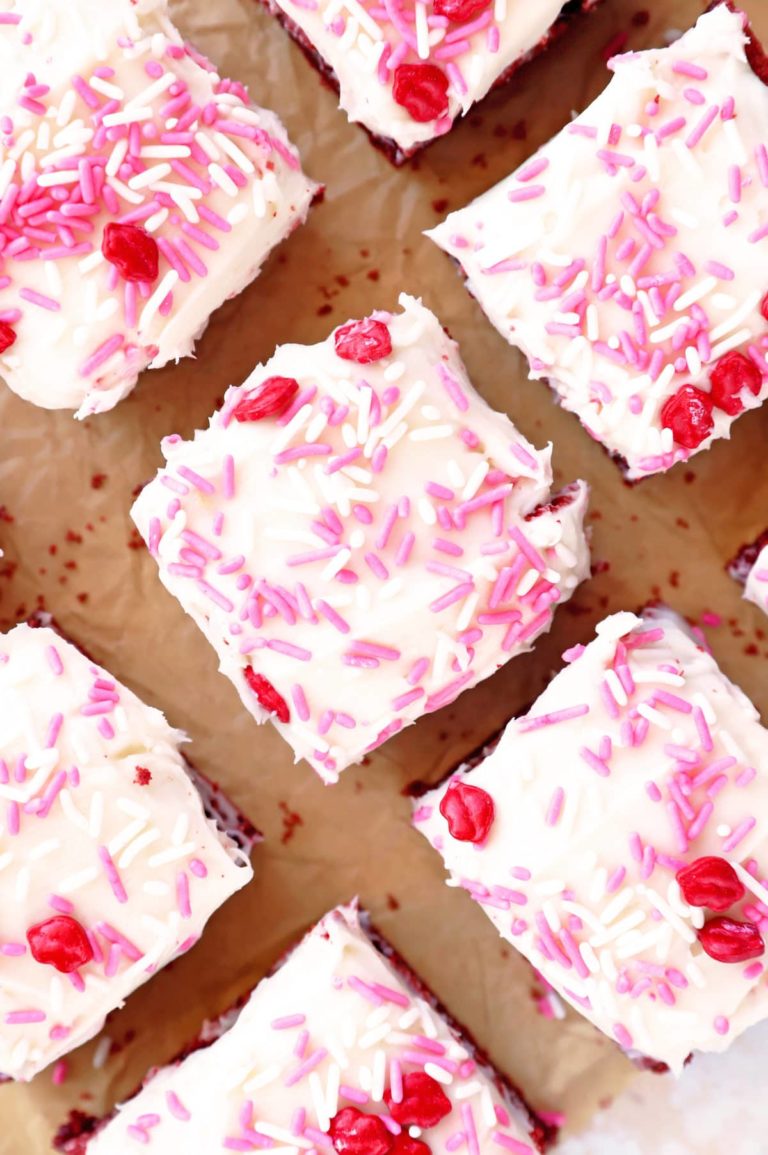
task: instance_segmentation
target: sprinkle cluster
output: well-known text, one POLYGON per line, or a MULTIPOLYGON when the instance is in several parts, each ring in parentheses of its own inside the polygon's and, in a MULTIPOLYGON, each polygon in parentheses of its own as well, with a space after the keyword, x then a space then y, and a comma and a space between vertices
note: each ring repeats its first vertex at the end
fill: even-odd
POLYGON ((469 774, 460 774, 416 811, 415 821, 443 855, 457 884, 483 905, 503 935, 522 950, 555 988, 621 1044, 679 1069, 692 1049, 717 1049, 768 1011, 763 958, 768 927, 768 864, 761 818, 768 796, 764 772, 768 738, 753 708, 673 616, 667 613, 639 619, 620 614, 602 624, 595 642, 564 655, 570 663, 527 716, 511 723, 495 752, 469 774), (480 831, 467 822, 461 794, 469 789, 485 797, 485 821, 480 831))
POLYGON ((761 258, 768 240, 768 151, 765 137, 768 91, 744 58, 743 16, 723 6, 703 16, 695 28, 669 49, 620 57, 612 63, 616 76, 604 94, 546 147, 501 185, 446 221, 433 235, 465 268, 473 291, 504 335, 528 354, 533 376, 550 378, 567 408, 577 412, 588 431, 622 461, 633 478, 664 470, 726 434, 739 413, 762 402, 768 389, 768 283, 761 258))
POLYGON ((109 408, 132 387, 141 368, 186 354, 210 311, 254 276, 267 250, 303 216, 314 190, 300 175, 298 160, 275 117, 254 108, 241 84, 219 78, 210 64, 181 39, 159 3, 140 20, 129 4, 116 4, 113 37, 88 68, 61 81, 46 74, 60 66, 45 57, 56 48, 45 14, 40 21, 19 2, 14 10, 0 15, 0 37, 18 37, 18 54, 32 64, 20 87, 4 94, 0 118, 0 355, 13 383, 17 370, 20 392, 27 396, 36 384, 25 380, 25 355, 44 324, 49 344, 66 348, 60 399, 50 392, 32 398, 49 407, 83 404, 83 413, 109 408), (165 324, 185 309, 189 327, 171 349, 162 338, 165 324), (245 241, 255 246, 251 253, 241 252, 245 241), (222 279, 222 288, 214 288, 212 277, 222 279), (256 220, 264 237, 252 232, 256 220))
POLYGON ((578 485, 548 507, 550 476, 546 454, 537 454, 506 419, 490 410, 473 391, 456 351, 432 313, 405 297, 403 315, 384 314, 342 327, 321 346, 283 348, 241 388, 231 391, 208 431, 185 443, 173 436, 163 443, 168 466, 138 499, 133 515, 159 565, 162 579, 216 646, 222 665, 259 721, 271 714, 299 755, 307 758, 327 781, 415 718, 445 705, 531 643, 550 624, 554 610, 587 572, 586 548, 581 525, 587 493, 578 485))
POLYGON ((48 628, 20 626, 1 640, 0 677, 3 707, 0 732, 0 1071, 25 1080, 97 1031, 108 1013, 160 966, 195 943, 210 913, 251 877, 250 869, 233 843, 210 827, 178 751, 181 736, 169 728, 159 713, 144 706, 132 694, 48 628))
POLYGON ((337 1152, 341 1155, 427 1155, 458 1151, 474 1153, 494 1151, 531 1155, 538 1149, 538 1129, 506 1084, 476 1056, 470 1043, 435 1010, 428 995, 400 962, 390 964, 365 934, 353 908, 341 908, 324 918, 276 973, 257 988, 234 1026, 206 1051, 156 1075, 88 1145, 89 1154, 106 1155, 136 1144, 166 1150, 175 1141, 195 1153, 211 1142, 210 1103, 217 1102, 216 1142, 225 1151, 337 1152))
MULTIPOLYGON (((330 64, 339 83, 342 105, 354 119, 359 119, 380 139, 398 146, 399 156, 406 156, 417 146, 448 131, 458 113, 466 110, 507 72, 545 44, 563 6, 556 0, 540 0, 534 10, 522 0, 274 0, 272 7, 290 17, 289 26, 306 46, 330 64), (379 85, 386 98, 375 90, 379 85)), ((597 0, 585 0, 575 7, 590 8, 597 0)))

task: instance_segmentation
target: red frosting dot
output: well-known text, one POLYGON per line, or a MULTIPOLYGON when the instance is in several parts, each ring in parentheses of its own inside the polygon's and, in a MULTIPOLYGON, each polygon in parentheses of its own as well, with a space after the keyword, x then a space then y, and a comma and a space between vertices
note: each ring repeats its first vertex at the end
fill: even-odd
POLYGON ((715 405, 730 415, 734 416, 741 412, 744 407, 740 396, 743 389, 747 388, 756 396, 762 388, 762 375, 757 365, 751 357, 736 351, 730 351, 719 361, 710 375, 711 385, 711 398, 715 405))
POLYGON ((379 1116, 365 1114, 355 1107, 346 1107, 337 1113, 331 1121, 329 1133, 335 1149, 340 1155, 388 1155, 392 1150, 394 1139, 379 1116))
POLYGON ((724 917, 716 917, 707 922, 698 932, 697 937, 707 955, 719 962, 736 964, 760 957, 765 953, 765 945, 758 926, 751 922, 739 921, 724 917))
POLYGON ((102 243, 102 252, 105 258, 116 267, 124 279, 128 281, 148 283, 156 281, 159 274, 159 251, 157 243, 147 231, 135 225, 110 222, 105 227, 102 243))
POLYGON ((494 821, 495 809, 492 797, 483 789, 461 782, 454 782, 449 787, 439 805, 440 812, 446 820, 451 836, 457 840, 479 844, 485 841, 494 821))
POLYGON ((434 0, 433 9, 435 14, 445 17, 452 21, 459 22, 465 22, 475 17, 490 6, 492 0, 434 0))
POLYGON ((134 783, 141 786, 145 786, 149 785, 152 779, 152 773, 145 767, 139 766, 137 765, 135 769, 134 783))
POLYGON ((768 321, 768 294, 767 292, 761 303, 760 310, 761 314, 766 321, 768 321))
POLYGON ((370 318, 349 323, 339 328, 334 335, 335 351, 340 358, 362 364, 369 364, 380 360, 390 355, 392 351, 392 344, 389 330, 383 322, 370 318))
POLYGON ((290 722, 290 710, 285 700, 264 676, 256 673, 250 666, 245 669, 245 677, 248 684, 253 691, 262 707, 270 713, 275 714, 280 722, 286 723, 290 722))
POLYGON ((285 411, 299 391, 299 384, 295 379, 276 376, 267 379, 258 386, 255 392, 245 395, 238 403, 233 412, 234 418, 240 422, 253 422, 280 415, 285 411))
POLYGON ((425 124, 436 119, 448 112, 448 79, 445 73, 436 65, 424 63, 416 64, 401 64, 394 70, 393 95, 395 102, 404 107, 414 121, 425 124))
POLYGON ((742 899, 747 892, 731 864, 721 857, 704 856, 678 871, 676 876, 685 901, 692 906, 707 908, 718 912, 726 910, 742 899))
POLYGON ((426 1129, 437 1125, 452 1109, 451 1102, 438 1082, 422 1070, 406 1074, 403 1079, 403 1092, 401 1102, 395 1103, 389 1091, 385 1095, 385 1101, 393 1118, 402 1126, 418 1126, 426 1129))
POLYGON ((72 917, 65 915, 58 915, 27 929, 27 938, 32 956, 39 963, 52 966, 62 973, 72 973, 93 959, 93 950, 84 928, 72 917))
POLYGON ((14 329, 6 322, 0 322, 0 354, 4 353, 8 349, 17 341, 17 335, 14 329))
POLYGON ((661 411, 661 423, 663 427, 671 429, 676 443, 686 449, 696 449, 711 433, 714 425, 712 415, 713 404, 710 396, 691 385, 683 385, 677 393, 666 400, 661 411))

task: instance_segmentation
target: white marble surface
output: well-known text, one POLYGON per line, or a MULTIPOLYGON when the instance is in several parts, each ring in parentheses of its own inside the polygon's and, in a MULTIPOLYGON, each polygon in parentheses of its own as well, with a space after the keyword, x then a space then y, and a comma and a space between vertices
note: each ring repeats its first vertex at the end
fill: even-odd
POLYGON ((725 1055, 698 1056, 679 1078, 643 1073, 607 1108, 596 1115, 587 1131, 558 1145, 555 1155, 764 1155, 768 1148, 764 1091, 766 1058, 768 1054, 768 1024, 764 1023, 743 1035, 725 1055))

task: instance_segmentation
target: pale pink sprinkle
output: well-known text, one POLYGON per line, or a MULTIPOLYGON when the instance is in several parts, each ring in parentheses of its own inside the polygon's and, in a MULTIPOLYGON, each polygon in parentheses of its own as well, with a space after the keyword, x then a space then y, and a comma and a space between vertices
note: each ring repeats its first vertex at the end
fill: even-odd
POLYGON ((546 188, 542 185, 531 185, 521 188, 516 188, 508 191, 507 196, 508 200, 513 203, 517 203, 536 199, 542 196, 546 193, 546 188))
POLYGON ((181 1101, 175 1091, 170 1090, 166 1092, 165 1098, 169 1113, 177 1119, 185 1122, 191 1120, 191 1114, 181 1101))
POLYGON ((0 24, 13 25, 21 24, 22 18, 21 14, 8 12, 0 13, 0 24))
POLYGON ((302 1080, 326 1058, 328 1053, 326 1049, 322 1047, 316 1050, 295 1069, 284 1081, 284 1086, 289 1087, 293 1086, 302 1080))
POLYGON ((391 704, 391 708, 395 711, 400 711, 419 699, 424 696, 425 691, 422 687, 417 687, 392 699, 391 704))
POLYGON ((277 1030, 289 1029, 303 1025, 306 1021, 306 1015, 299 1013, 273 1019, 270 1025, 272 1029, 277 1030))
POLYGON ((738 824, 729 837, 722 843, 722 848, 725 853, 731 852, 750 832, 757 825, 755 817, 748 817, 738 824))
POLYGON ((606 886, 606 893, 612 894, 619 890, 625 879, 627 872, 625 866, 620 866, 613 872, 607 881, 606 886))
POLYGON ((587 747, 580 747, 578 753, 582 760, 601 777, 606 777, 610 776, 610 770, 603 760, 596 755, 592 750, 587 747))
POLYGON ((728 1019, 722 1015, 718 1015, 713 1021, 714 1030, 720 1035, 727 1035, 730 1029, 730 1024, 728 1019))
POLYGON ((45 748, 50 749, 55 746, 61 730, 64 721, 63 714, 57 713, 51 718, 45 740, 45 748))
POLYGON ((176 883, 176 887, 177 903, 179 911, 183 919, 189 919, 192 915, 190 900, 189 885, 189 880, 186 872, 181 871, 177 874, 176 883))
POLYGON ((79 368, 79 374, 83 377, 89 377, 123 346, 124 340, 123 335, 115 334, 97 348, 94 352, 79 368))
POLYGON ((359 1089, 343 1084, 339 1088, 339 1093, 341 1097, 351 1102, 363 1105, 369 1101, 369 1097, 367 1093, 359 1089))
POLYGON ((720 110, 718 105, 711 105, 686 139, 685 144, 689 149, 693 149, 698 145, 705 134, 717 117, 720 110))
POLYGON ((582 704, 534 717, 528 716, 519 720, 517 724, 520 730, 525 731, 537 729, 562 722, 585 715, 591 710, 588 704, 582 704))
POLYGON ((201 492, 207 494, 211 494, 215 493, 215 486, 208 480, 192 469, 184 465, 180 465, 177 471, 180 476, 201 492))
POLYGON ((554 792, 551 799, 546 813, 545 820, 546 824, 550 826, 556 826, 560 818, 565 798, 565 793, 562 787, 557 787, 554 792))
POLYGON ((98 856, 103 866, 114 895, 118 902, 122 904, 128 901, 126 892, 112 858, 107 847, 103 845, 98 848, 98 856))
POLYGON ((46 1014, 41 1010, 32 1009, 30 1010, 22 1010, 6 1013, 4 1017, 4 1022, 8 1025, 23 1025, 42 1022, 46 1020, 46 1014))
POLYGON ((28 288, 24 288, 19 291, 19 297, 41 308, 51 311, 60 311, 61 307, 61 303, 53 299, 28 288))
POLYGON ((415 535, 412 531, 408 531, 404 536, 395 556, 395 565, 401 567, 407 563, 416 540, 415 535))
POLYGON ((687 60, 679 60, 673 63, 672 71, 679 75, 687 76, 694 79, 701 80, 707 79, 709 74, 706 69, 687 60))

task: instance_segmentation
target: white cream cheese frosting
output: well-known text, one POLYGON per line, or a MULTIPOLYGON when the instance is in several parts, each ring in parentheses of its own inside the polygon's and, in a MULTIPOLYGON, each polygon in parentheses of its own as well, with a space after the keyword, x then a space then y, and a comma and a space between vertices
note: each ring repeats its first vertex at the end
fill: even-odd
POLYGON ((167 464, 137 498, 132 515, 158 564, 161 580, 203 630, 246 707, 258 721, 272 720, 300 758, 306 758, 327 782, 416 717, 445 705, 534 642, 550 626, 554 610, 588 574, 589 560, 583 525, 588 489, 578 482, 550 507, 551 449, 536 451, 504 416, 491 410, 471 386, 456 347, 435 317, 416 300, 403 295, 400 314, 383 313, 342 327, 319 345, 284 345, 239 388, 229 390, 223 408, 191 442, 168 436, 162 444, 167 464), (338 353, 350 334, 367 333, 377 347, 365 364, 338 353), (274 390, 288 390, 283 408, 262 420, 248 420, 247 409, 274 390))
POLYGON ((746 580, 745 597, 768 614, 768 544, 760 552, 754 564, 749 571, 746 580))
POLYGON ((362 1113, 371 1152, 428 1155, 457 1147, 485 1155, 510 1151, 515 1155, 535 1155, 532 1121, 490 1067, 479 1064, 471 1046, 368 938, 353 906, 333 910, 312 930, 275 973, 257 986, 232 1027, 209 1047, 153 1074, 140 1092, 86 1143, 87 1155, 116 1155, 144 1144, 147 1150, 205 1155, 216 1150, 249 1150, 272 1145, 286 1152, 350 1150, 333 1142, 343 1125, 362 1113), (429 1126, 397 1122, 397 1115, 413 1117, 424 1110, 425 1095, 440 1104, 429 1126))
POLYGON ((166 0, 1 0, 0 15, 0 372, 14 392, 42 407, 74 409, 80 417, 110 409, 133 389, 140 371, 190 355, 212 312, 256 277, 269 251, 304 219, 317 188, 301 171, 299 160, 276 116, 253 106, 241 84, 224 79, 184 41, 168 17, 166 0), (123 233, 115 244, 125 246, 126 226, 139 231, 151 255, 149 265, 124 265, 105 246, 109 229, 123 233))
POLYGON ((765 140, 768 89, 747 61, 743 14, 721 6, 701 17, 695 27, 668 48, 620 56, 610 62, 615 75, 600 97, 516 172, 430 232, 434 241, 461 263, 470 290, 501 334, 529 357, 531 378, 548 379, 564 407, 577 414, 588 432, 623 463, 633 480, 666 469, 729 433, 737 414, 760 405, 768 394, 768 276, 764 273, 768 240, 768 153, 765 140))
MULTIPOLYGON (((360 123, 376 137, 395 144, 402 158, 448 130, 456 119, 467 112, 507 71, 527 57, 548 34, 564 7, 562 0, 460 0, 422 2, 409 0, 270 0, 271 10, 284 15, 325 65, 332 69, 339 85, 340 105, 351 121, 360 123), (399 91, 398 68, 433 69, 427 100, 436 100, 435 115, 415 120, 407 106, 395 99, 399 91)), ((592 8, 599 0, 584 0, 583 9, 592 8)))
POLYGON ((627 1050, 664 1063, 678 1073, 692 1051, 723 1051, 746 1028, 768 1016, 768 996, 762 939, 768 931, 768 737, 751 702, 723 674, 677 616, 664 609, 642 615, 616 614, 599 625, 594 642, 566 653, 567 664, 524 717, 511 721, 496 747, 474 768, 462 771, 418 802, 414 823, 443 856, 454 886, 462 886, 482 905, 502 936, 517 947, 565 999, 627 1050), (697 862, 694 873, 714 869, 730 877, 734 900, 727 912, 681 887, 676 874, 697 862), (757 944, 747 961, 720 961, 712 955, 711 937, 724 916, 744 927, 757 944), (458 840, 451 811, 467 786, 482 792, 467 800, 483 807, 485 841, 458 840))
POLYGON ((159 711, 149 707, 50 628, 21 625, 0 637, 0 1073, 26 1081, 52 1062, 96 1034, 109 1014, 154 973, 198 940, 210 915, 253 876, 245 853, 207 817, 179 749, 184 736, 169 726, 159 711), (63 957, 55 942, 63 935, 69 946, 63 957))

